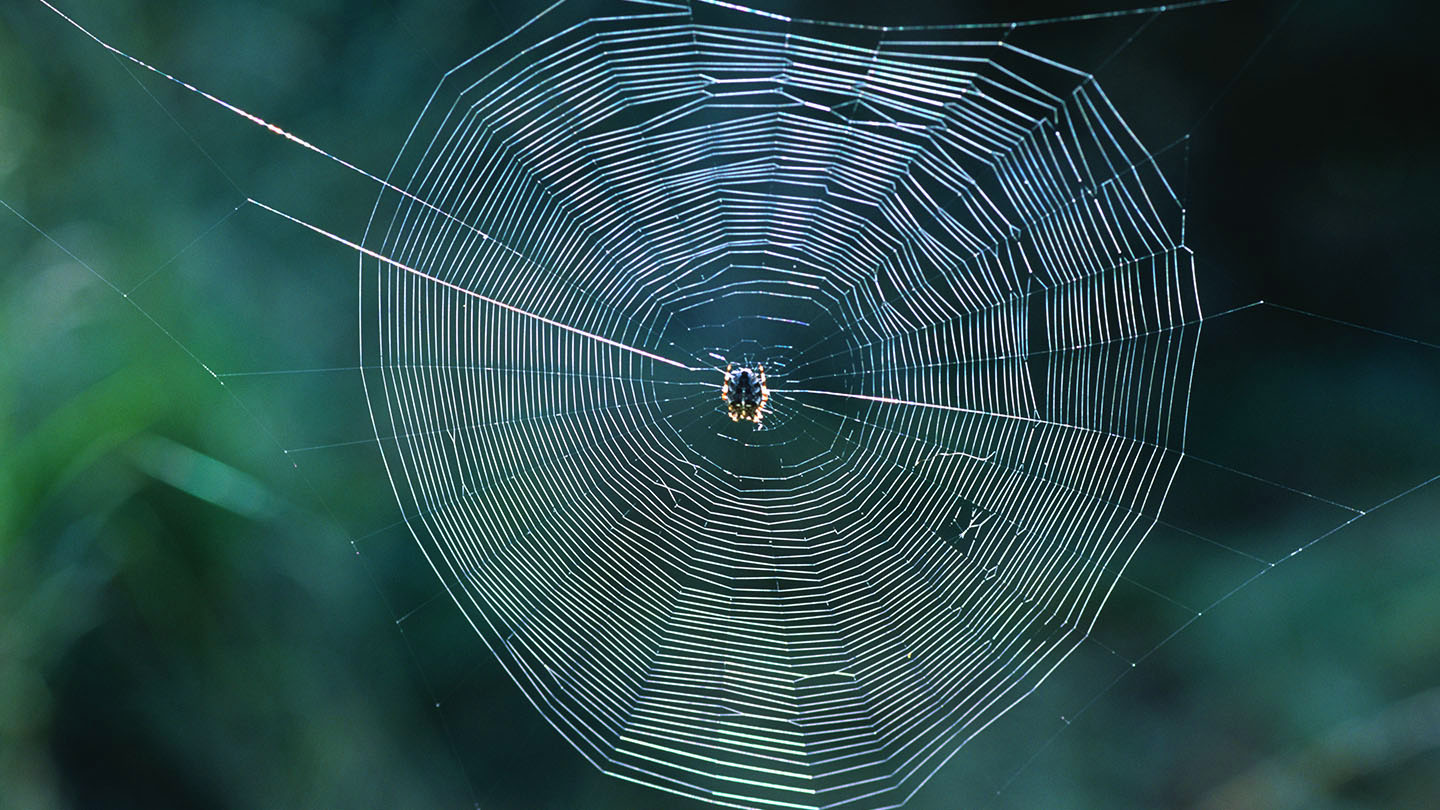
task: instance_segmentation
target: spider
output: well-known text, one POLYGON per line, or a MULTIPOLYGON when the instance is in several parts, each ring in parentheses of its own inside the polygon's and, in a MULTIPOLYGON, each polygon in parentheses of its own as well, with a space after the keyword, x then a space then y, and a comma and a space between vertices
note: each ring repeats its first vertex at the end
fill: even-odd
POLYGON ((729 416, 732 421, 751 421, 758 426, 761 422, 769 395, 764 367, 759 365, 755 371, 745 366, 735 370, 734 364, 727 364, 721 393, 721 397, 726 403, 729 416))

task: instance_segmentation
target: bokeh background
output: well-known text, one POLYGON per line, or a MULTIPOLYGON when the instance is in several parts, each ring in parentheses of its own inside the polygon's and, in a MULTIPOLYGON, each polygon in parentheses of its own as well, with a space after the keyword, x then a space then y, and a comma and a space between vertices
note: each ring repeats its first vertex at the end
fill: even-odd
MULTIPOLYGON (((355 258, 337 246, 239 203, 251 195, 346 236, 359 236, 377 191, 367 182, 109 54, 35 0, 0 4, 0 464, 0 808, 660 808, 701 806, 600 775, 547 727, 489 657, 430 574, 394 511, 355 371, 355 258)), ((1288 486, 1285 490, 1193 459, 1182 468, 1165 515, 1128 570, 1090 641, 1032 697, 965 748, 912 802, 911 807, 1419 807, 1440 804, 1440 483, 1373 508, 1440 473, 1440 278, 1434 253, 1440 154, 1426 118, 1436 93, 1435 19, 1416 3, 1234 2, 1218 6, 1011 31, 1010 41, 1096 74, 1186 199, 1206 310, 1214 313, 1262 299, 1411 337, 1419 344, 1261 305, 1205 324, 1193 392, 1189 449, 1197 456, 1288 486)), ((444 69, 530 18, 538 4, 449 0, 246 0, 170 3, 68 0, 59 7, 115 45, 274 121, 359 165, 383 172, 444 69)), ((902 23, 1025 19, 1121 6, 1022 2, 761 4, 764 8, 832 19, 902 23)))

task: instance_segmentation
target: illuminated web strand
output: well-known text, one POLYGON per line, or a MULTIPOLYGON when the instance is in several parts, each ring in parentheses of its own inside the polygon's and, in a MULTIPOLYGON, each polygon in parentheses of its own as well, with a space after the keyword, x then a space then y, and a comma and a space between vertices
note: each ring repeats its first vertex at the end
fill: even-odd
POLYGON ((702 3, 739 11, 774 20, 845 29, 898 32, 934 31, 938 32, 1018 28, 1077 22, 1091 21, 1150 14, 1157 14, 1230 2, 1230 0, 1195 0, 1170 4, 1005 22, 908 25, 872 25, 793 17, 765 11, 725 0, 694 0, 702 3))
POLYGON ((247 198, 246 202, 275 215, 283 218, 376 260, 384 262, 408 273, 493 306, 606 345, 684 370, 710 370, 706 368, 694 368, 654 353, 607 338, 517 307, 439 278, 382 255, 359 244, 251 198, 247 198))
MULTIPOLYGON (((46 0, 38 1, 107 51, 165 79, 277 135, 371 180, 474 232, 487 241, 493 238, 405 189, 323 149, 303 138, 115 47, 96 35, 46 0)), ((625 350, 637 353, 666 364, 688 370, 696 370, 676 361, 528 312, 492 298, 466 290, 462 290, 483 301, 625 350)), ((337 241, 364 252, 358 245, 251 199, 247 201, 337 241)), ((440 283, 446 283, 406 266, 407 271, 440 283)), ((521 257, 526 257, 501 242, 494 242, 521 257)))

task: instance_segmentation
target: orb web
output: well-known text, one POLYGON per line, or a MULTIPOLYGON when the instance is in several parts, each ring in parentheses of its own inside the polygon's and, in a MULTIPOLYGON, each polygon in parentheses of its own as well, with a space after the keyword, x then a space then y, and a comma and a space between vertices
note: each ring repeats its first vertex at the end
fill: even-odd
POLYGON ((726 4, 645 1, 586 17, 562 4, 445 75, 396 160, 365 237, 360 305, 365 383, 388 471, 411 531, 471 624, 536 708, 582 754, 605 772, 684 795, 738 807, 898 806, 963 745, 1034 688, 1083 640, 1119 574, 1155 520, 1179 462, 1199 302, 1178 197, 1092 78, 983 31, 913 32, 795 21, 726 4), (763 425, 729 418, 719 393, 727 365, 765 368, 769 393, 763 425))

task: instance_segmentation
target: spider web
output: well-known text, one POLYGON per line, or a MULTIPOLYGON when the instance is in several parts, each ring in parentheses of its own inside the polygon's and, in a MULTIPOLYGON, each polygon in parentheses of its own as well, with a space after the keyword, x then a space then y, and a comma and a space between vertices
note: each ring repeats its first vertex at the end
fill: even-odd
MULTIPOLYGON (((1156 163, 1163 152, 1142 147, 1091 76, 1010 43, 1017 25, 883 28, 795 20, 726 3, 645 1, 591 13, 562 3, 446 74, 384 178, 93 37, 101 47, 382 186, 368 229, 357 242, 250 197, 233 211, 267 210, 359 253, 359 367, 252 372, 284 375, 358 371, 401 514, 448 593, 541 715, 598 768, 626 779, 719 804, 749 807, 894 806, 905 801, 969 740, 1027 697, 1084 641, 1123 667, 1101 690, 1061 698, 1059 733, 1134 667, 1210 609, 1292 556, 1429 482, 1386 497, 1314 495, 1304 475, 1255 463, 1260 476, 1183 453, 1199 323, 1241 313, 1287 312, 1353 329, 1357 325, 1262 301, 1202 316, 1179 198, 1156 163), (1096 616, 1118 587, 1144 587, 1126 573, 1139 544, 1156 526, 1260 566, 1215 593, 1150 592, 1181 611, 1152 644, 1114 650, 1094 636, 1096 616), (1245 551, 1157 517, 1178 476, 1182 515, 1197 492, 1281 489, 1325 512, 1288 548, 1245 551), (763 431, 728 420, 717 392, 726 363, 765 364, 773 397, 763 431)), ((125 296, 222 385, 251 376, 226 369, 125 296)), ((372 440, 304 445, 276 437, 290 458, 372 440)))
POLYGON ((593 763, 622 777, 722 804, 750 807, 876 806, 901 802, 959 747, 1037 685, 1084 639, 1109 590, 1154 521, 1179 460, 1199 304, 1178 198, 1091 77, 998 40, 807 24, 731 6, 645 2, 577 21, 552 12, 446 75, 397 160, 371 221, 362 271, 362 365, 385 458, 410 527, 469 620, 545 717, 593 763), (762 431, 727 419, 716 391, 728 361, 767 366, 774 408, 762 431))

